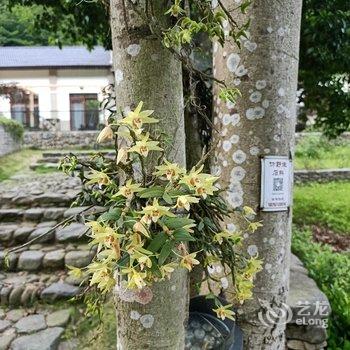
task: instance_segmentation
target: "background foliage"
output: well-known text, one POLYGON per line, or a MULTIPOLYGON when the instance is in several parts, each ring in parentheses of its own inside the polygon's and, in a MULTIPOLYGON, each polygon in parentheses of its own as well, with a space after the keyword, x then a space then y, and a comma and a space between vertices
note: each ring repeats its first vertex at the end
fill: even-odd
MULTIPOLYGON (((304 0, 303 5, 300 59, 299 86, 302 91, 300 101, 304 107, 301 108, 301 124, 305 125, 307 114, 317 113, 316 128, 322 129, 328 136, 334 136, 350 128, 350 114, 349 109, 350 101, 349 92, 344 88, 349 82, 350 52, 350 30, 349 26, 350 10, 347 0, 304 0)), ((48 45, 81 44, 91 48, 95 45, 100 44, 110 50, 111 42, 108 9, 108 2, 98 1, 32 0, 0 0, 1 12, 0 22, 5 23, 0 30, 0 45, 28 45, 35 44, 48 45), (13 6, 12 14, 3 10, 6 4, 13 6), (9 40, 4 37, 13 38, 9 40)))

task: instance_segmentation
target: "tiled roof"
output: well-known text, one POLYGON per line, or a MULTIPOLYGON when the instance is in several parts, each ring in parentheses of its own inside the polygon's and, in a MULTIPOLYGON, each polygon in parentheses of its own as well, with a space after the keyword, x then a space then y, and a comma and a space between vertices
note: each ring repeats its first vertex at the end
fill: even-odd
POLYGON ((84 47, 80 46, 68 46, 61 49, 54 46, 12 47, 0 47, 0 69, 31 68, 41 68, 88 67, 111 67, 111 52, 101 47, 96 47, 90 51, 84 47))

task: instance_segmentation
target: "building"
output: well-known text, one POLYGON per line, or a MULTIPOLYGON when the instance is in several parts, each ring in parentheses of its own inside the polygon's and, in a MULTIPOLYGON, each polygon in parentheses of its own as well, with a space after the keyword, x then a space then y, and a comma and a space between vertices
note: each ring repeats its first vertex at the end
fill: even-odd
POLYGON ((104 118, 99 109, 99 101, 101 97, 101 89, 113 81, 111 56, 111 52, 105 50, 101 47, 96 47, 91 51, 79 46, 65 47, 61 49, 57 47, 38 47, 0 47, 0 86, 12 86, 12 93, 0 96, 0 115, 17 120, 25 125, 28 129, 68 130, 96 130, 104 118))

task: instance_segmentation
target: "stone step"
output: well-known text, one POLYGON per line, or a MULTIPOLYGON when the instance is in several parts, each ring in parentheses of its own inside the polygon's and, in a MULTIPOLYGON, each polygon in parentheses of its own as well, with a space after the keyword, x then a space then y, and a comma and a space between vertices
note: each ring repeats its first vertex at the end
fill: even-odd
POLYGON ((14 194, 10 193, 0 194, 0 202, 3 208, 29 207, 29 208, 45 206, 46 207, 69 207, 71 203, 75 200, 81 189, 77 190, 71 190, 65 193, 49 192, 42 193, 38 194, 30 194, 20 193, 14 194))
POLYGON ((71 151, 73 152, 65 151, 51 151, 43 152, 42 155, 43 158, 57 158, 61 159, 66 156, 70 154, 74 154, 78 156, 79 157, 84 157, 86 158, 96 153, 100 153, 104 155, 105 156, 113 156, 115 155, 115 151, 111 150, 87 150, 85 151, 71 151))
POLYGON ((70 205, 76 198, 81 189, 81 183, 80 179, 68 176, 62 173, 51 173, 51 174, 21 175, 14 176, 10 179, 5 181, 0 184, 0 205, 2 209, 17 208, 21 208, 25 207, 29 208, 38 207, 69 207, 70 205))
POLYGON ((54 307, 47 306, 45 307, 36 308, 6 309, 0 309, 0 349, 4 350, 9 349, 13 350, 58 349, 61 338, 65 328, 69 322, 74 311, 69 308, 58 309, 54 307))
POLYGON ((32 164, 28 167, 32 170, 35 170, 39 168, 41 169, 52 170, 52 171, 56 170, 57 172, 61 170, 58 169, 59 163, 60 162, 55 163, 49 162, 48 163, 44 162, 37 162, 32 164))
POLYGON ((65 226, 63 225, 57 227, 56 221, 47 221, 36 225, 33 223, 26 222, 16 225, 10 223, 2 224, 0 227, 0 248, 2 249, 16 247, 20 245, 36 239, 32 244, 45 243, 61 243, 66 244, 72 242, 84 242, 86 239, 86 235, 89 231, 87 225, 73 222, 65 226))
POLYGON ((82 281, 68 276, 67 271, 58 271, 53 274, 22 272, 12 272, 0 273, 0 305, 14 307, 22 305, 25 306, 29 306, 38 301, 53 302, 64 299, 69 299, 79 294, 84 289, 80 285, 82 281))
POLYGON ((66 245, 62 244, 49 245, 47 244, 34 244, 23 248, 19 251, 13 252, 7 254, 5 250, 0 251, 0 268, 4 271, 22 271, 35 272, 48 270, 52 271, 65 269, 67 265, 77 267, 85 267, 90 263, 96 252, 96 248, 91 248, 88 244, 82 245, 75 245, 70 243, 66 245))
POLYGON ((85 216, 83 217, 87 219, 93 219, 95 215, 105 210, 101 207, 94 207, 89 209, 89 207, 76 207, 72 208, 62 207, 53 207, 47 208, 37 207, 39 208, 23 209, 0 209, 0 244, 10 246, 17 242, 24 242, 27 238, 31 239, 37 236, 60 223, 63 220, 75 216, 77 221, 80 214, 85 216), (33 231, 37 231, 34 234, 33 231))

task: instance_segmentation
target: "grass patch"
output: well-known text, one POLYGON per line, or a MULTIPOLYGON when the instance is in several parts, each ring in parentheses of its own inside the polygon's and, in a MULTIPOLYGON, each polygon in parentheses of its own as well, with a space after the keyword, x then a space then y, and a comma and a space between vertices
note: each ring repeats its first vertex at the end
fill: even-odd
POLYGON ((324 137, 316 135, 310 135, 303 138, 296 147, 294 164, 296 169, 318 169, 341 168, 350 168, 350 141, 343 139, 329 140, 324 137))
POLYGON ((85 310, 85 305, 76 305, 75 309, 76 311, 70 326, 65 333, 65 338, 69 340, 78 340, 77 350, 83 350, 87 349, 92 350, 102 350, 115 349, 116 345, 116 323, 115 308, 111 297, 110 300, 105 303, 102 310, 101 319, 96 315, 90 316, 85 316, 84 312, 85 310))
POLYGON ((42 165, 38 165, 40 166, 36 167, 34 171, 37 173, 42 174, 52 173, 57 172, 62 172, 57 168, 59 167, 48 167, 44 164, 42 165))
POLYGON ((294 222, 299 225, 315 225, 327 227, 339 233, 350 234, 350 182, 329 182, 331 183, 321 184, 315 183, 295 186, 294 193, 294 222))
POLYGON ((16 173, 23 170, 28 169, 29 165, 33 162, 35 158, 39 157, 41 155, 41 151, 25 149, 2 157, 0 157, 0 181, 7 179, 16 173))
POLYGON ((316 282, 321 290, 326 294, 331 304, 332 312, 328 329, 328 349, 333 350, 350 350, 350 255, 345 253, 334 253, 329 246, 319 244, 312 242, 312 236, 310 230, 305 230, 293 229, 292 251, 302 260, 310 275, 316 282))

